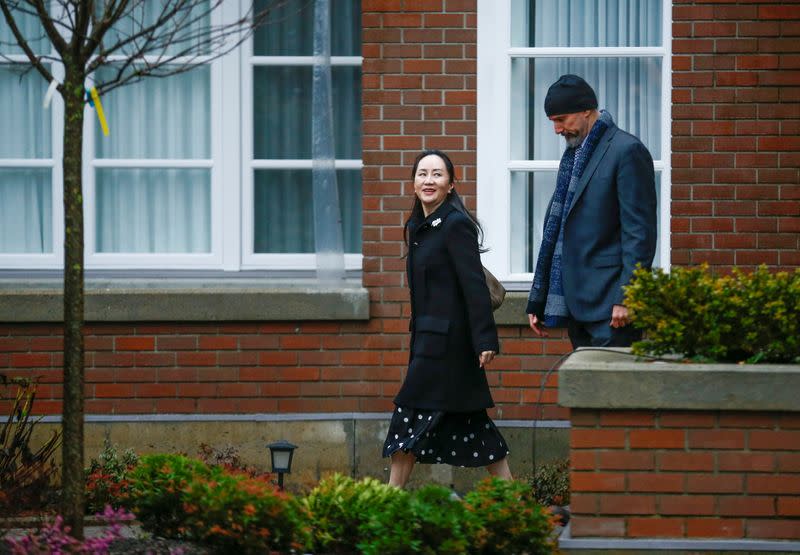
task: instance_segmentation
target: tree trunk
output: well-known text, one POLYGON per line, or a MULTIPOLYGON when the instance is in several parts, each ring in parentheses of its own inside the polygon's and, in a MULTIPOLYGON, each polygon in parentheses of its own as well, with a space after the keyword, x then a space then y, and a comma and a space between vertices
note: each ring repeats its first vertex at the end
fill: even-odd
POLYGON ((67 65, 64 89, 65 111, 63 145, 64 205, 65 223, 64 268, 64 344, 62 442, 62 462, 63 514, 66 524, 72 528, 72 536, 83 539, 84 495, 84 340, 83 336, 84 316, 84 234, 82 184, 82 149, 85 89, 83 71, 67 65))

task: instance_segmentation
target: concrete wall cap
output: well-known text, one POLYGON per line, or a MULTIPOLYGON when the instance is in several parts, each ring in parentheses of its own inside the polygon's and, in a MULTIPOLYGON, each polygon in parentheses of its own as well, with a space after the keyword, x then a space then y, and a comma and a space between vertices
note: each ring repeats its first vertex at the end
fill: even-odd
MULTIPOLYGON (((293 286, 284 283, 231 281, 203 282, 183 280, 141 280, 128 282, 86 282, 85 317, 87 322, 184 321, 285 321, 308 320, 369 320, 369 292, 359 284, 343 283, 341 288, 312 286, 304 283, 293 286)), ((0 286, 0 322, 60 322, 63 318, 62 289, 42 283, 15 286, 0 286)))
POLYGON ((709 364, 683 363, 676 359, 646 360, 632 356, 629 349, 612 349, 588 348, 578 350, 569 356, 559 370, 559 405, 575 408, 657 409, 702 410, 781 411, 800 411, 800 397, 796 393, 800 388, 800 365, 784 364, 709 364))

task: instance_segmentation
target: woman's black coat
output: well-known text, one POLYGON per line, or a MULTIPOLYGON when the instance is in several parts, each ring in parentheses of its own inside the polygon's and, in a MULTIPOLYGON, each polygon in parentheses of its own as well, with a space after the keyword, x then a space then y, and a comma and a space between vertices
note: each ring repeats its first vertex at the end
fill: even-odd
POLYGON ((499 351, 499 344, 488 291, 479 254, 477 231, 471 219, 447 200, 424 220, 412 220, 408 225, 409 253, 407 259, 407 273, 411 296, 411 351, 407 377, 394 401, 398 406, 451 412, 471 412, 494 406, 484 371, 479 365, 479 354, 484 351, 499 351))

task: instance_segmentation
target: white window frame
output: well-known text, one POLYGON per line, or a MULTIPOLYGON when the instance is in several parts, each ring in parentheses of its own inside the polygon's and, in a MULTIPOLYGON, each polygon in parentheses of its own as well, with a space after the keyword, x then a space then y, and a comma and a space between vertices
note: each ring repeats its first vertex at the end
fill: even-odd
MULTIPOLYGON (((60 162, 63 156, 63 114, 64 106, 59 94, 54 96, 49 108, 51 131, 51 158, 11 159, 0 159, 0 169, 15 168, 51 168, 51 183, 52 253, 0 253, 0 269, 45 269, 63 266, 64 221, 63 216, 63 168, 60 162)), ((25 54, 6 55, 7 60, 0 59, 0 66, 10 62, 29 63, 29 58, 25 54)), ((49 64, 53 77, 63 82, 63 67, 59 64, 49 64)), ((32 78, 42 79, 34 69, 32 78)))
MULTIPOLYGON (((212 61, 200 58, 193 61, 210 65, 210 134, 211 150, 209 159, 125 159, 95 158, 95 142, 104 138, 98 135, 95 110, 87 105, 84 115, 83 183, 84 197, 85 263, 88 270, 222 270, 228 272, 247 270, 315 270, 316 253, 254 254, 253 189, 253 170, 263 168, 310 169, 312 160, 253 160, 253 68, 257 65, 313 65, 313 56, 253 56, 253 36, 225 56, 212 61), (97 168, 208 168, 211 172, 211 248, 209 253, 96 253, 95 202, 96 173, 97 168)), ((55 94, 52 105, 52 159, 0 159, 0 167, 51 167, 52 171, 53 252, 44 254, 0 253, 0 269, 61 269, 63 265, 63 246, 64 236, 62 155, 63 145, 63 100, 55 94)), ((214 24, 236 21, 245 15, 245 2, 224 2, 212 15, 214 24)), ((331 56, 331 65, 361 67, 363 56, 331 56)), ((349 270, 361 270, 363 254, 345 253, 345 267, 349 270)), ((337 169, 362 170, 362 159, 337 159, 335 165, 337 169)), ((53 63, 54 77, 63 82, 63 66, 53 63)), ((25 55, 12 55, 13 60, 28 61, 25 55)), ((110 133, 118 132, 113 121, 109 121, 110 133)))
MULTIPOLYGON (((254 71, 256 67, 271 66, 314 66, 314 56, 256 56, 253 52, 253 41, 249 40, 242 46, 245 50, 242 57, 242 108, 243 144, 242 207, 248 207, 242 214, 242 269, 268 268, 280 270, 296 269, 309 270, 316 268, 316 253, 255 253, 254 220, 254 171, 262 169, 282 169, 287 170, 312 169, 312 159, 254 159, 254 133, 253 122, 254 106, 253 87, 254 71)), ((330 56, 331 66, 361 67, 363 60, 363 56, 330 56)), ((363 255, 358 253, 344 253, 345 270, 357 270, 362 268, 363 255)), ((362 159, 335 159, 335 169, 361 170, 364 165, 362 159)))
MULTIPOLYGON (((222 189, 223 174, 222 167, 228 161, 225 157, 237 156, 235 151, 223 149, 227 138, 222 132, 224 103, 223 72, 227 65, 236 65, 230 58, 237 53, 233 52, 222 58, 213 61, 208 57, 198 57, 193 60, 198 65, 209 65, 210 107, 210 159, 127 159, 95 158, 96 142, 104 140, 104 136, 97 134, 96 113, 90 106, 86 107, 84 122, 85 149, 83 174, 84 178, 85 218, 85 257, 87 269, 220 269, 223 263, 223 232, 236 224, 225 220, 233 214, 226 214, 222 189), (101 253, 96 251, 96 171, 101 168, 131 168, 140 169, 163 168, 188 169, 210 169, 210 251, 206 253, 101 253)), ((226 21, 235 21, 239 15, 236 3, 223 2, 220 8, 211 13, 211 25, 219 25, 226 21)), ((108 122, 112 134, 114 122, 108 122)), ((177 59, 177 63, 190 61, 177 59)), ((113 63, 115 58, 110 56, 109 61, 113 63)))
POLYGON ((558 161, 515 160, 511 158, 511 107, 513 103, 528 101, 524 98, 512 98, 512 94, 519 95, 522 91, 511 89, 511 61, 516 58, 567 57, 660 57, 662 61, 662 104, 661 159, 654 161, 654 168, 660 175, 660 249, 653 264, 668 269, 670 258, 671 124, 671 0, 662 0, 662 47, 511 47, 511 0, 478 0, 477 49, 477 211, 485 232, 485 244, 492 248, 482 255, 483 262, 498 278, 507 283, 530 284, 534 273, 511 273, 511 220, 510 191, 512 171, 558 170, 558 161))

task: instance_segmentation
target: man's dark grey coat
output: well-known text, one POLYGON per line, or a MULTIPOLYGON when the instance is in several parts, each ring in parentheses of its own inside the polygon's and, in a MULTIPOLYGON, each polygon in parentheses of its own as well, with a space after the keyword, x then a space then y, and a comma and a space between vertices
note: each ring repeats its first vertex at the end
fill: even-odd
MULTIPOLYGON (((566 218, 562 256, 562 277, 565 300, 572 319, 583 322, 597 322, 611 319, 613 304, 624 304, 623 286, 629 283, 638 262, 647 269, 651 266, 655 254, 657 231, 657 200, 652 157, 640 140, 612 124, 602 137, 590 159, 578 184, 566 218)), ((542 308, 529 303, 528 311, 543 319, 542 308)))

